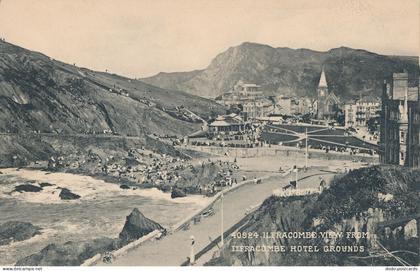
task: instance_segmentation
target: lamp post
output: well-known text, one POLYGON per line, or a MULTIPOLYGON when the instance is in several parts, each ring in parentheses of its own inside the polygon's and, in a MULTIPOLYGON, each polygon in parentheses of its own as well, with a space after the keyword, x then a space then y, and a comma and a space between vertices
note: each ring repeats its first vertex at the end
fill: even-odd
POLYGON ((191 235, 190 237, 191 241, 191 245, 190 258, 190 265, 194 265, 195 263, 195 257, 194 248, 195 240, 194 236, 191 235))
POLYGON ((308 155, 309 157, 308 149, 309 151, 308 144, 308 137, 307 128, 305 128, 305 143, 306 149, 305 162, 305 166, 306 170, 308 167, 308 155))
POLYGON ((224 235, 223 215, 224 217, 223 212, 224 207, 223 204, 223 189, 221 192, 221 247, 225 246, 224 245, 224 238, 223 233, 224 235))

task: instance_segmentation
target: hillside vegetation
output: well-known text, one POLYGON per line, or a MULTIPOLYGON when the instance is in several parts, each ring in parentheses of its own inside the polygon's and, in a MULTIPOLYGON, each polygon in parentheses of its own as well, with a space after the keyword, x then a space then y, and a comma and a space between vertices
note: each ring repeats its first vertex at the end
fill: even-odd
POLYGON ((149 133, 176 135, 185 135, 200 128, 200 121, 191 115, 186 109, 205 119, 224 111, 223 107, 211 101, 177 91, 170 91, 149 85, 139 81, 112 74, 98 72, 57 61, 37 52, 33 52, 5 42, 0 42, 0 132, 18 132, 33 131, 63 133, 101 133, 105 130, 122 135, 141 135, 149 133))
POLYGON ((326 239, 318 237, 313 239, 277 238, 269 239, 259 238, 231 239, 220 254, 211 260, 207 265, 362 265, 401 265, 395 258, 387 256, 375 240, 374 233, 379 242, 390 251, 400 251, 395 254, 414 266, 417 262, 419 239, 416 235, 416 225, 415 220, 391 226, 388 232, 383 228, 377 228, 377 223, 416 214, 420 209, 419 195, 420 189, 420 170, 412 170, 398 167, 374 166, 374 167, 359 169, 338 177, 331 183, 331 187, 318 196, 296 196, 285 198, 273 196, 267 199, 263 204, 253 215, 251 221, 241 228, 239 232, 318 232, 363 232, 369 234, 370 239, 364 238, 357 240, 353 238, 332 238, 326 239), (264 245, 268 246, 278 245, 289 246, 296 245, 317 246, 321 248, 321 252, 293 252, 287 251, 282 253, 246 252, 231 252, 231 246, 247 246, 264 245), (364 252, 339 253, 335 252, 323 252, 322 247, 331 246, 364 246, 364 252))
POLYGON ((142 79, 142 81, 158 86, 179 90, 205 97, 216 97, 232 88, 235 83, 239 80, 246 82, 259 84, 267 95, 278 95, 282 94, 314 97, 323 65, 324 66, 329 87, 339 96, 345 98, 356 96, 378 96, 381 92, 383 80, 392 76, 392 72, 399 72, 407 69, 413 76, 413 83, 418 79, 418 58, 380 55, 372 52, 344 47, 332 49, 326 52, 320 52, 307 49, 274 48, 267 45, 246 42, 238 46, 232 47, 216 56, 205 70, 180 73, 160 73, 154 76, 142 79))

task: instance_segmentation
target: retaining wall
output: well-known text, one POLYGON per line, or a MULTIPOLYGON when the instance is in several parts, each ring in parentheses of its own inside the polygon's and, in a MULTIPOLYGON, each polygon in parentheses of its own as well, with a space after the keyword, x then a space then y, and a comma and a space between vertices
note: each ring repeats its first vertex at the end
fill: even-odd
MULTIPOLYGON (((162 234, 160 230, 154 230, 148 234, 134 241, 111 253, 114 259, 121 256, 138 247, 143 243, 152 239, 158 237, 162 234)), ((91 266, 102 260, 102 255, 98 253, 94 256, 93 257, 86 260, 80 265, 83 266, 91 266)))
MULTIPOLYGON (((171 231, 174 232, 180 230, 183 226, 192 221, 195 217, 200 215, 207 210, 221 197, 222 193, 225 194, 231 192, 244 185, 251 184, 255 183, 255 180, 251 179, 253 180, 249 180, 241 182, 229 188, 224 190, 217 193, 208 204, 199 210, 194 212, 189 216, 185 219, 176 224, 171 227, 171 231)), ((284 177, 291 173, 292 169, 289 169, 284 173, 280 176, 284 177)), ((268 176, 266 177, 260 178, 263 182, 263 180, 268 178, 272 176, 268 176)))
MULTIPOLYGON (((296 158, 305 156, 305 149, 299 149, 291 147, 282 146, 282 147, 275 146, 269 147, 243 148, 224 147, 206 146, 189 146, 190 149, 193 149, 198 151, 210 153, 218 155, 225 155, 226 152, 232 157, 249 158, 253 157, 270 156, 283 156, 296 158)), ((311 149, 310 148, 308 157, 311 159, 318 158, 326 160, 350 160, 354 159, 363 160, 367 162, 377 162, 379 159, 377 155, 360 154, 352 155, 345 153, 335 152, 331 151, 327 153, 321 150, 311 149)))

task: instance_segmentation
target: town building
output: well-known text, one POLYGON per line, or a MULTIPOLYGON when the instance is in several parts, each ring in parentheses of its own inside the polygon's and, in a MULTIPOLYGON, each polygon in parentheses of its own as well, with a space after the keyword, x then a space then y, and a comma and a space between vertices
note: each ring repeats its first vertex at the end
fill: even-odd
POLYGON ((385 82, 382 97, 382 105, 380 143, 380 161, 384 164, 393 164, 411 167, 420 167, 420 145, 419 141, 420 133, 420 114, 419 85, 410 87, 409 84, 408 72, 394 73, 392 82, 385 82))
POLYGON ((273 99, 275 106, 275 111, 274 113, 278 115, 292 115, 292 107, 293 99, 289 97, 285 96, 275 96, 277 97, 273 97, 273 99))
POLYGON ((249 100, 243 101, 242 108, 245 119, 256 119, 256 118, 268 116, 269 114, 273 113, 274 109, 274 107, 271 101, 266 98, 260 98, 262 99, 254 100, 249 100))
POLYGON ((231 133, 235 133, 244 131, 247 127, 248 123, 246 122, 237 114, 232 113, 228 115, 218 116, 214 121, 209 124, 209 128, 208 133, 211 135, 222 133, 227 134, 231 133))
POLYGON ((333 118, 335 114, 341 107, 341 103, 338 97, 333 92, 329 90, 324 69, 323 67, 320 77, 319 83, 317 89, 317 98, 315 106, 317 119, 329 119, 333 118))
POLYGON ((355 127, 353 128, 362 127, 368 127, 368 121, 371 119, 380 117, 381 103, 379 99, 371 97, 365 97, 363 98, 347 102, 344 106, 345 122, 345 127, 355 127))
POLYGON ((303 97, 295 99, 296 102, 294 103, 296 104, 294 113, 297 114, 306 114, 310 113, 313 114, 314 112, 314 106, 315 100, 307 97, 303 97))
POLYGON ((273 113, 277 115, 286 115, 290 116, 291 115, 301 114, 314 113, 313 105, 315 100, 305 97, 300 97, 302 98, 284 96, 280 96, 276 96, 272 97, 274 105, 274 109, 273 113))
POLYGON ((266 116, 274 112, 274 107, 273 102, 266 98, 261 90, 259 85, 253 84, 243 83, 242 81, 238 81, 235 85, 232 90, 225 93, 220 97, 217 101, 222 104, 229 107, 236 106, 242 110, 244 119, 253 119, 266 116))

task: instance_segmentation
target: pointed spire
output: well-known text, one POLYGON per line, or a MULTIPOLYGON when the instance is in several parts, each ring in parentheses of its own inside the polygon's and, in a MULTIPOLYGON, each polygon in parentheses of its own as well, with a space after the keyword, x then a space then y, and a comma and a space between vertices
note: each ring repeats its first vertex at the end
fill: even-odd
POLYGON ((318 87, 327 87, 327 83, 325 74, 324 69, 324 67, 322 67, 322 70, 320 78, 318 87))

